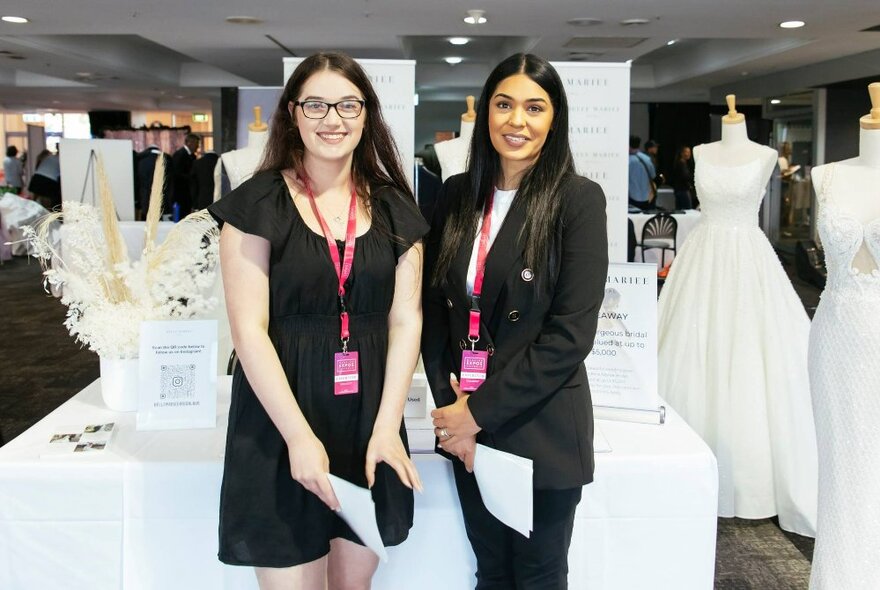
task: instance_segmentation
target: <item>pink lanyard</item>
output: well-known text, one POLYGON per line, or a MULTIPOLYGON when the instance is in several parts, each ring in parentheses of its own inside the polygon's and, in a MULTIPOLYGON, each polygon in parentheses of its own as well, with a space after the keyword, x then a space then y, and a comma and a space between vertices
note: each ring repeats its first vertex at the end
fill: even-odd
POLYGON ((481 313, 480 306, 480 298, 485 272, 486 259, 488 254, 491 225, 491 219, 494 193, 489 195, 484 207, 484 213, 479 242, 473 290, 471 300, 471 307, 469 315, 469 338, 472 350, 480 337, 479 333, 480 317, 481 313))
POLYGON ((352 188, 345 242, 344 255, 341 262, 335 239, 329 227, 317 207, 309 181, 305 179, 304 183, 313 212, 320 224, 325 237, 327 241, 330 254, 339 282, 338 294, 341 312, 340 311, 341 327, 340 336, 343 352, 347 353, 347 345, 350 337, 349 326, 349 319, 345 299, 345 289, 344 285, 351 273, 354 255, 356 238, 357 206, 357 197, 356 190, 352 188))

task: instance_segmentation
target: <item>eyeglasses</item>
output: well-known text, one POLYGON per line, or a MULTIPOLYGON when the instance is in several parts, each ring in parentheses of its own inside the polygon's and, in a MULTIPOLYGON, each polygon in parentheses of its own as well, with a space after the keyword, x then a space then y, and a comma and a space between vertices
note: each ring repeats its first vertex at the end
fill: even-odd
POLYGON ((315 100, 301 101, 294 102, 294 105, 300 107, 305 117, 311 119, 323 119, 328 115, 331 107, 335 109, 340 118, 347 119, 353 119, 359 117, 362 111, 366 101, 353 99, 349 99, 333 103, 329 103, 315 100))

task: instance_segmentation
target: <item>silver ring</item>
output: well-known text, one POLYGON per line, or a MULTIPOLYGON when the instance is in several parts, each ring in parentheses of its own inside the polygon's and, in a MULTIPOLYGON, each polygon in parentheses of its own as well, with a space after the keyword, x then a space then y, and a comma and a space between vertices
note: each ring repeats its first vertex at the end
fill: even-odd
POLYGON ((442 437, 446 439, 451 438, 446 428, 442 428, 441 427, 440 432, 441 437, 442 437))

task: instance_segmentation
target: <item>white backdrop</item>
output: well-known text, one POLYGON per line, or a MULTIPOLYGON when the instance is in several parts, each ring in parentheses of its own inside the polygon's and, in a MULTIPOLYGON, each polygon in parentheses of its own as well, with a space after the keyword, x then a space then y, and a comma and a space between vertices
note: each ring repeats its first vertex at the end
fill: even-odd
POLYGON ((562 79, 569 103, 569 133, 575 164, 579 173, 599 183, 605 191, 607 202, 609 257, 612 262, 626 262, 627 239, 629 102, 630 98, 630 64, 618 63, 554 62, 554 66, 562 79))
POLYGON ((119 220, 134 221, 134 194, 133 145, 131 140, 85 139, 72 139, 62 138, 59 147, 59 162, 61 174, 62 201, 86 202, 100 208, 100 201, 96 170, 94 176, 87 170, 92 149, 101 154, 119 220), (94 177, 95 186, 91 183, 94 177))
MULTIPOLYGON (((415 92, 415 60, 391 60, 357 59, 368 75, 381 104, 383 115, 390 128, 399 150, 403 167, 411 186, 413 182, 415 110, 414 98, 415 92)), ((289 58, 283 58, 284 66, 283 84, 285 84, 303 58, 289 58)))

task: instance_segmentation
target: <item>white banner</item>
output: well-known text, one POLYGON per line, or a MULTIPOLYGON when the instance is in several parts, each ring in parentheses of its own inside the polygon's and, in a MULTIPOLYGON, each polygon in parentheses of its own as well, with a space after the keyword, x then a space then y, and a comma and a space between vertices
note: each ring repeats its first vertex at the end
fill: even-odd
POLYGON ((657 382, 657 269, 655 264, 631 263, 611 263, 609 267, 603 304, 601 308, 593 350, 586 360, 593 405, 620 408, 656 411, 660 405, 657 382))
POLYGON ((217 320, 177 320, 173 321, 150 321, 141 323, 139 362, 139 391, 136 430, 151 430, 205 428, 214 428, 216 424, 217 387, 217 320))
POLYGON ((134 196, 133 145, 131 140, 88 139, 75 139, 61 138, 59 145, 59 162, 61 175, 62 201, 83 202, 100 208, 100 197, 96 163, 90 160, 93 151, 101 156, 118 217, 122 221, 134 221, 134 196))
MULTIPOLYGON (((379 99, 383 115, 390 129, 399 150, 403 167, 411 186, 413 186, 414 147, 415 87, 415 60, 394 60, 356 59, 365 70, 379 99)), ((295 69, 305 58, 283 58, 284 68, 283 85, 287 82, 295 69)))
POLYGON ((601 184, 607 199, 609 257, 612 262, 625 262, 627 250, 628 171, 629 108, 630 94, 630 64, 620 63, 553 62, 565 86, 569 107, 569 135, 577 172, 601 184))

